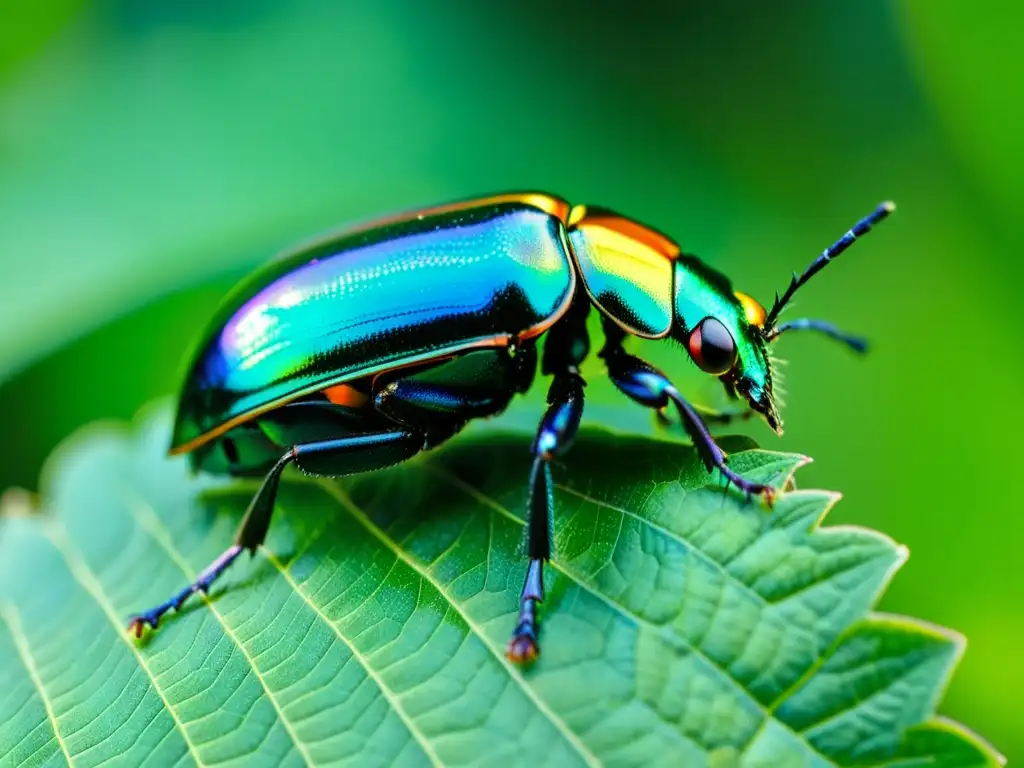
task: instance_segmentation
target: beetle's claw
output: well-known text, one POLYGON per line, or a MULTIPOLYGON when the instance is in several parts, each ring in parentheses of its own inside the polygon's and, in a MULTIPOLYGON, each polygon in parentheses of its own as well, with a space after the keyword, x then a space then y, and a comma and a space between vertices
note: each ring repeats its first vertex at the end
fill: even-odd
POLYGON ((754 483, 746 480, 741 476, 726 467, 720 467, 722 473, 726 481, 726 489, 729 483, 734 484, 745 496, 748 501, 752 500, 754 496, 758 496, 764 505, 771 511, 777 498, 777 492, 775 488, 769 485, 754 483))
POLYGON ((777 497, 777 493, 773 486, 757 484, 748 484, 741 489, 745 492, 747 500, 752 501, 755 496, 768 511, 773 509, 777 497))
POLYGON ((758 487, 758 493, 762 502, 764 503, 768 510, 771 510, 774 506, 777 496, 776 490, 771 485, 766 485, 758 487))
POLYGON ((539 654, 539 647, 533 627, 520 625, 513 634, 506 647, 506 657, 512 662, 518 664, 529 664, 535 661, 539 654))
POLYGON ((665 428, 671 426, 672 422, 667 413, 667 406, 661 408, 655 409, 654 413, 656 422, 660 427, 665 428))
POLYGON ((132 616, 128 626, 128 631, 134 634, 137 639, 141 639, 144 631, 147 626, 154 631, 159 623, 159 615, 155 616, 151 613, 132 616))

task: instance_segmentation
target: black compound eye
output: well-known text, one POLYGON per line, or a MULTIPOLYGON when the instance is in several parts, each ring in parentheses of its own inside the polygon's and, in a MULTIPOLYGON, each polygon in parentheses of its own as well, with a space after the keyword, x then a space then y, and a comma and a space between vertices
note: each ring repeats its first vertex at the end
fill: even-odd
POLYGON ((692 358, 703 371, 715 375, 724 374, 732 368, 736 360, 737 352, 734 339, 724 325, 717 319, 709 316, 703 319, 690 334, 688 341, 688 348, 692 358))

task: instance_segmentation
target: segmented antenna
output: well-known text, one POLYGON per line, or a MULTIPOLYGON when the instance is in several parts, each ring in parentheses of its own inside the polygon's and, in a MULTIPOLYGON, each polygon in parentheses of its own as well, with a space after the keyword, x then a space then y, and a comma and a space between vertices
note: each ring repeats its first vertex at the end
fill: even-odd
POLYGON ((871 213, 860 220, 838 240, 819 255, 801 275, 794 274, 791 282, 781 298, 776 294, 775 301, 765 321, 765 327, 771 329, 777 320, 780 313, 798 289, 806 283, 832 260, 840 255, 858 239, 870 231, 874 225, 886 218, 895 208, 895 203, 888 201, 882 203, 871 213))
POLYGON ((820 332, 835 340, 845 344, 858 353, 863 353, 867 351, 868 343, 865 339, 842 332, 830 323, 820 320, 804 318, 789 321, 775 327, 767 333, 767 339, 772 342, 785 332, 801 330, 811 330, 820 332))

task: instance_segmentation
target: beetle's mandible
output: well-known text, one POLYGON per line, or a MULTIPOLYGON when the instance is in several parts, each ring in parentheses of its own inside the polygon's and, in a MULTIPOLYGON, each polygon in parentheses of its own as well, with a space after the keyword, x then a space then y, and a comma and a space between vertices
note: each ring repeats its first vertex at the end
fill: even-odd
POLYGON ((494 416, 531 385, 538 363, 537 340, 546 335, 540 371, 551 378, 547 409, 533 444, 534 464, 528 480, 527 565, 518 618, 506 651, 512 661, 530 661, 537 656, 537 605, 544 600, 543 563, 551 557, 551 460, 569 449, 583 414, 585 385, 578 368, 590 351, 586 320, 592 308, 600 315, 604 338, 599 354, 612 381, 627 397, 660 413, 674 406, 709 471, 716 469, 740 492, 772 502, 772 488, 748 481, 731 470, 701 417, 662 372, 623 349, 626 336, 679 341, 700 369, 719 378, 729 397, 762 416, 773 431, 782 432, 774 398, 769 344, 788 331, 814 329, 863 352, 865 343, 815 319, 779 321, 781 311, 804 283, 895 209, 890 202, 878 206, 796 276, 769 311, 660 232, 604 208, 575 205, 545 193, 514 193, 456 203, 399 216, 309 244, 282 256, 237 288, 227 299, 196 348, 180 394, 171 454, 189 453, 193 468, 220 474, 263 477, 232 545, 178 595, 131 620, 130 629, 139 635, 198 591, 205 592, 244 550, 255 552, 267 534, 281 472, 290 464, 315 475, 338 476, 391 466, 448 440, 474 418, 494 416))

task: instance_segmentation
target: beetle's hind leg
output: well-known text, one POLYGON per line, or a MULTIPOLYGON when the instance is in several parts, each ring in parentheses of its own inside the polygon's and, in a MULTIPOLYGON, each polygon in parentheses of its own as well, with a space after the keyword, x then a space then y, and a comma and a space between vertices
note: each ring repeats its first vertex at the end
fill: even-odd
POLYGON ((536 364, 536 349, 525 346, 513 358, 505 348, 470 352, 426 369, 377 378, 371 389, 372 406, 361 409, 335 405, 323 400, 298 401, 269 412, 256 420, 256 426, 274 446, 294 446, 276 461, 267 473, 242 522, 234 544, 205 569, 196 580, 167 601, 131 619, 130 629, 139 637, 147 626, 155 628, 163 615, 172 609, 178 610, 190 596, 198 592, 207 593, 214 581, 247 549, 254 554, 266 537, 282 472, 292 462, 307 474, 338 476, 370 471, 399 463, 422 450, 433 447, 459 431, 469 419, 502 412, 512 397, 529 386, 536 364))
MULTIPOLYGON (((422 431, 398 428, 293 445, 271 468, 250 504, 233 543, 200 574, 197 579, 168 600, 150 610, 132 617, 128 628, 140 638, 146 626, 156 629, 162 616, 172 609, 179 610, 189 597, 198 592, 206 594, 215 580, 224 573, 245 549, 253 554, 264 542, 270 523, 281 474, 289 464, 294 463, 305 472, 319 475, 340 476, 386 467, 409 458, 424 447, 426 436, 422 431)), ((289 416, 288 409, 283 408, 283 416, 289 416)))

